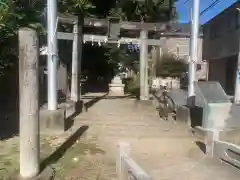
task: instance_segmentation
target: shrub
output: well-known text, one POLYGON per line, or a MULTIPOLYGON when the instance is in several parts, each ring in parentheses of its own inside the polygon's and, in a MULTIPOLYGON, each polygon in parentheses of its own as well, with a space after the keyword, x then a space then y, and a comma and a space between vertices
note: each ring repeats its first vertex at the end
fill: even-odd
POLYGON ((140 76, 138 75, 134 76, 136 77, 129 78, 124 80, 125 84, 125 92, 137 97, 138 99, 140 96, 140 76))
POLYGON ((182 76, 183 72, 186 72, 187 70, 187 64, 183 61, 185 60, 179 59, 173 55, 167 54, 169 55, 163 55, 161 59, 157 62, 156 67, 156 76, 159 77, 167 77, 180 78, 182 76))

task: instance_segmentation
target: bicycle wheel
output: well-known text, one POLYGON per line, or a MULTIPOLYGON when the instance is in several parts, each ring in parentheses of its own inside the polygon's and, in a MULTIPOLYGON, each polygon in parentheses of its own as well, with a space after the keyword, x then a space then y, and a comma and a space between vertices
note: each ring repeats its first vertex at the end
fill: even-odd
POLYGON ((166 105, 169 112, 170 113, 175 113, 176 111, 176 105, 172 98, 170 96, 166 96, 165 99, 167 105, 166 105))
POLYGON ((168 105, 167 105, 165 97, 161 96, 158 98, 158 106, 157 111, 158 109, 159 116, 165 120, 167 120, 168 114, 168 105))

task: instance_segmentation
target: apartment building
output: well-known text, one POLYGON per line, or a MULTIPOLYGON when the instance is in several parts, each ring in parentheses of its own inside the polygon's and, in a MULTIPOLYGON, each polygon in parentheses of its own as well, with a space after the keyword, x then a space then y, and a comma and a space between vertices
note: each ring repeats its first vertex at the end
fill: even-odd
POLYGON ((207 60, 208 64, 208 80, 215 81, 219 81, 222 86, 226 92, 226 93, 230 95, 234 95, 237 70, 239 56, 240 30, 240 11, 237 9, 240 8, 240 1, 238 1, 218 15, 205 24, 203 26, 203 56, 202 54, 204 60, 207 60))

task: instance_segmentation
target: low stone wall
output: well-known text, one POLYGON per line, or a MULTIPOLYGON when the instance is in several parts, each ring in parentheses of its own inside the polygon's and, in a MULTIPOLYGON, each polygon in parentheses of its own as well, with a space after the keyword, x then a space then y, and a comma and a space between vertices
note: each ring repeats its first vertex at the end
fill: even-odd
POLYGON ((151 82, 153 89, 154 87, 156 88, 160 88, 161 85, 166 85, 171 89, 179 89, 180 87, 180 80, 177 78, 170 78, 172 77, 165 78, 157 77, 159 78, 155 78, 152 80, 152 84, 151 82))
POLYGON ((118 150, 116 168, 117 175, 119 180, 127 180, 131 179, 138 180, 148 180, 152 179, 130 156, 130 146, 128 143, 124 142, 119 142, 118 146, 118 150))

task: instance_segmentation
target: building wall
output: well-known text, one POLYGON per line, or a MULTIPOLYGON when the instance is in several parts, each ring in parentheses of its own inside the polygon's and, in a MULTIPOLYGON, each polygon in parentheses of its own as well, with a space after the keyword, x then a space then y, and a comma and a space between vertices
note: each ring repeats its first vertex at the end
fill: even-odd
MULTIPOLYGON (((187 64, 188 62, 189 53, 190 43, 190 38, 184 37, 167 37, 169 38, 164 38, 164 45, 159 48, 156 48, 156 50, 151 52, 151 56, 153 61, 155 61, 152 63, 156 63, 156 61, 160 60, 161 55, 166 54, 173 54, 180 58, 180 59, 184 59, 187 64)), ((197 79, 206 79, 207 77, 207 71, 208 71, 206 62, 202 61, 202 38, 199 38, 198 43, 198 64, 201 64, 201 69, 197 71, 197 79)))
POLYGON ((208 61, 209 65, 208 74, 208 79, 214 81, 219 81, 223 87, 227 94, 232 95, 234 94, 237 65, 238 56, 240 48, 239 46, 240 40, 240 11, 236 9, 240 4, 240 2, 238 1, 208 22, 203 26, 203 59, 208 61))
MULTIPOLYGON (((184 59, 187 64, 189 59, 190 42, 190 38, 185 37, 173 37, 171 38, 166 38, 165 43, 165 45, 161 48, 163 49, 163 53, 170 53, 175 55, 181 59, 184 59)), ((198 41, 198 61, 197 63, 201 65, 201 70, 200 68, 197 72, 197 79, 206 79, 207 77, 207 64, 203 61, 202 60, 202 38, 199 38, 198 41)))
MULTIPOLYGON (((165 43, 163 47, 162 46, 163 52, 164 53, 171 53, 177 56, 182 59, 185 59, 187 61, 189 56, 190 40, 189 38, 185 37, 172 37, 168 38, 165 38, 165 43)), ((202 60, 202 38, 199 38, 198 43, 198 61, 201 62, 202 60)))
POLYGON ((226 67, 225 69, 226 61, 228 61, 224 58, 220 59, 217 59, 211 60, 207 63, 209 63, 208 68, 209 66, 208 79, 210 81, 218 81, 224 89, 225 91, 226 89, 226 67))
POLYGON ((218 81, 221 85, 227 94, 232 95, 234 94, 236 75, 237 56, 232 56, 228 57, 219 59, 209 60, 209 69, 208 80, 211 81, 218 81))
POLYGON ((222 57, 226 57, 238 54, 239 50, 239 44, 240 22, 240 13, 236 8, 239 3, 236 3, 229 8, 224 11, 204 25, 203 28, 203 59, 207 60, 212 59, 221 59, 222 57))

